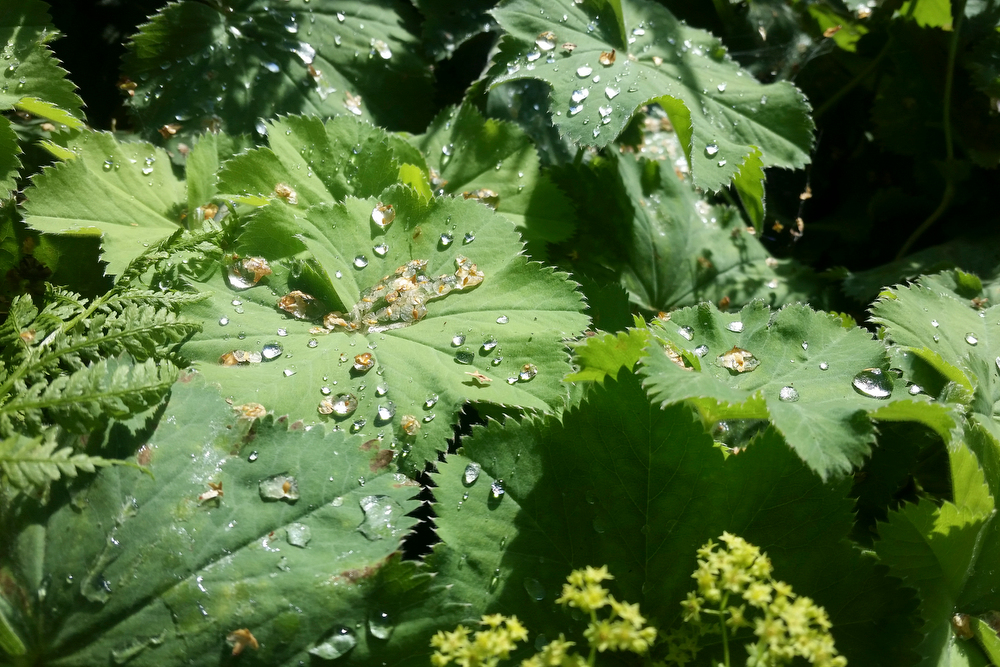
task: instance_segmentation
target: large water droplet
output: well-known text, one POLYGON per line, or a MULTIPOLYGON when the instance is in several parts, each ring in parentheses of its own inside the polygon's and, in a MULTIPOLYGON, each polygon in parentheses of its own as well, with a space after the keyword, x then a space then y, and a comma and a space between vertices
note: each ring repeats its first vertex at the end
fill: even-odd
POLYGON ((593 71, 591 67, 585 65, 580 67, 576 70, 576 74, 581 78, 585 78, 589 76, 593 71))
POLYGON ((296 547, 305 548, 311 539, 311 531, 310 527, 304 524, 295 522, 288 525, 286 529, 286 534, 288 543, 296 547))
POLYGON ((451 245, 454 239, 452 235, 448 233, 442 233, 440 237, 440 245, 443 247, 447 247, 451 245))
POLYGON ((693 350, 694 354, 698 357, 703 357, 707 354, 709 350, 706 345, 701 345, 693 350))
POLYGON ((799 393, 792 386, 784 386, 779 391, 779 400, 786 402, 796 402, 799 398, 799 393))
POLYGON ((537 579, 531 578, 525 578, 523 583, 525 590, 531 599, 538 601, 544 600, 545 595, 545 590, 541 583, 537 579))
POLYGON ((499 499, 505 494, 504 481, 501 479, 496 479, 491 485, 491 495, 493 499, 499 499))
POLYGON ((365 268, 368 264, 367 258, 363 255, 357 255, 353 262, 354 266, 359 269, 365 268))
POLYGON ((281 346, 276 343, 267 343, 262 349, 261 353, 263 358, 269 361, 280 357, 283 351, 281 346))
POLYGON ((373 541, 392 537, 400 530, 393 525, 394 519, 400 517, 405 513, 403 509, 398 503, 388 496, 377 495, 363 497, 359 502, 365 516, 364 520, 359 526, 357 530, 363 534, 366 538, 373 541))
POLYGON ((466 347, 463 347, 456 351, 455 358, 458 363, 466 365, 472 364, 475 358, 473 352, 466 347))
POLYGON ((459 347, 465 343, 466 338, 464 334, 457 334, 452 338, 451 343, 453 347, 459 347))
POLYGON ((684 338, 689 341, 693 339, 693 333, 694 335, 693 329, 689 326, 683 326, 678 329, 678 333, 684 338))
POLYGON ((966 343, 972 346, 976 346, 978 343, 978 339, 975 334, 970 332, 966 334, 964 339, 966 343))
POLYGON ((730 331, 738 333, 742 332, 744 328, 744 324, 740 321, 734 321, 729 323, 728 323, 726 328, 730 331))
POLYGON ((468 464, 464 470, 463 479, 466 486, 473 484, 479 477, 481 470, 481 465, 474 462, 468 464))
POLYGON ((710 157, 714 156, 718 153, 719 149, 718 145, 714 144, 715 143, 711 143, 705 146, 705 152, 706 156, 710 157))
POLYGON ((494 349, 498 345, 498 341, 494 337, 490 336, 491 337, 486 338, 482 344, 482 351, 488 352, 494 349))
POLYGON ((378 421, 383 424, 391 421, 395 413, 395 407, 394 403, 390 401, 385 404, 378 404, 377 413, 378 421))
POLYGON ((432 394, 425 400, 424 405, 425 408, 430 409, 438 402, 439 398, 437 394, 432 394))
POLYGON ((829 369, 829 364, 826 362, 821 362, 819 365, 819 369, 824 371, 829 369))
POLYGON ((908 389, 908 393, 911 395, 917 395, 922 393, 923 389, 920 385, 912 384, 908 389))
POLYGON ((282 500, 293 503, 299 499, 299 494, 297 481, 294 477, 283 474, 279 474, 260 481, 259 484, 259 494, 262 499, 271 501, 282 500))
POLYGON ((347 628, 340 628, 330 635, 326 637, 324 641, 309 649, 309 653, 325 660, 334 660, 343 656, 352 650, 355 646, 357 641, 352 631, 347 628))
POLYGON ((388 640, 391 636, 395 626, 391 623, 391 619, 388 613, 384 611, 370 613, 368 619, 368 625, 370 633, 376 638, 382 640, 388 640))
POLYGON ((586 99, 589 95, 589 89, 584 88, 582 89, 578 89, 573 91, 571 95, 571 99, 573 103, 579 103, 586 99))
POLYGON ((869 368, 861 371, 853 378, 852 383, 855 390, 863 395, 878 399, 884 399, 889 397, 892 392, 892 383, 891 378, 880 369, 876 368, 869 368))
POLYGON ((509 318, 505 315, 500 315, 495 321, 499 324, 506 324, 509 322, 509 318))

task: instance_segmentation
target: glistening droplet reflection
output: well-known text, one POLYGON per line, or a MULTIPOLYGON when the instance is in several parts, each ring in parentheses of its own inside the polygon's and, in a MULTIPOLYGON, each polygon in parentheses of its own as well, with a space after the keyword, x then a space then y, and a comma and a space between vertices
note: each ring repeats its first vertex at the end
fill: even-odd
POLYGON ((891 396, 893 386, 891 378, 880 369, 876 368, 867 368, 858 373, 852 380, 852 385, 857 392, 868 397, 879 399, 885 399, 891 396))

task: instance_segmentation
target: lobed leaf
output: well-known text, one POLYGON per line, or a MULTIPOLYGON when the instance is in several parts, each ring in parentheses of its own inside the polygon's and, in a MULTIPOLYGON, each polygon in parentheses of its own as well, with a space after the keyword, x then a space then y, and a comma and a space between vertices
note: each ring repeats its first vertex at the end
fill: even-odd
POLYGON ((399 572, 392 555, 415 520, 404 515, 418 505, 411 499, 418 487, 404 477, 389 474, 387 452, 378 443, 339 433, 308 432, 266 419, 248 435, 250 422, 236 414, 214 390, 188 376, 173 389, 173 397, 150 440, 136 455, 156 478, 127 469, 107 469, 53 513, 14 525, 0 563, 8 575, 0 599, 11 610, 10 623, 28 643, 29 654, 52 664, 85 665, 128 662, 133 665, 217 665, 234 651, 226 636, 245 627, 258 644, 244 647, 241 663, 294 665, 311 660, 310 650, 328 656, 331 645, 346 650, 364 642, 370 620, 376 633, 383 608, 374 606, 380 589, 392 589, 394 580, 382 571, 399 572), (27 573, 36 572, 52 585, 41 595, 27 573), (24 632, 30 619, 43 621, 46 633, 24 632), (212 498, 210 481, 222 492, 212 498))
POLYGON ((244 247, 263 253, 273 266, 291 267, 246 289, 234 289, 223 277, 225 266, 196 285, 213 293, 212 299, 184 311, 205 323, 204 331, 182 347, 183 354, 195 361, 199 371, 239 402, 254 401, 288 417, 386 437, 411 454, 413 465, 434 457, 451 433, 461 407, 467 400, 543 410, 561 407, 566 391, 560 380, 570 369, 564 341, 587 327, 580 296, 566 276, 520 256, 521 243, 511 223, 475 202, 438 197, 426 203, 408 189, 396 187, 382 193, 381 203, 394 206, 394 221, 383 231, 371 219, 378 200, 348 197, 342 204, 318 204, 305 209, 282 202, 270 203, 255 216, 240 239, 244 247), (418 321, 377 327, 368 333, 325 330, 320 319, 329 311, 350 312, 365 291, 413 260, 427 260, 426 276, 454 275, 459 257, 465 257, 486 275, 480 285, 426 302, 427 315, 418 321), (277 307, 278 297, 297 287, 324 302, 311 316, 299 320, 277 307), (357 411, 343 415, 320 415, 319 404, 347 393, 358 399, 357 411), (219 358, 233 350, 266 351, 272 360, 235 366, 222 365, 219 358), (369 371, 355 370, 355 356, 370 353, 374 359, 369 371), (410 434, 400 426, 405 416, 418 421, 410 434), (538 373, 520 378, 526 364, 532 364, 538 373))
POLYGON ((391 0, 364 2, 357 0, 296 0, 275 5, 263 0, 237 0, 224 6, 185 1, 168 4, 132 37, 123 70, 137 83, 130 104, 150 129, 177 123, 194 132, 218 128, 230 133, 267 133, 265 120, 281 113, 308 113, 326 117, 350 113, 374 120, 379 125, 418 131, 431 116, 431 72, 422 55, 415 31, 415 12, 407 3, 391 0))
POLYGON ((16 492, 21 491, 40 491, 46 488, 48 484, 64 477, 75 478, 81 472, 94 473, 98 467, 114 465, 135 465, 127 462, 107 459, 82 453, 75 453, 71 447, 60 447, 57 440, 42 437, 30 438, 17 433, 0 442, 0 470, 3 474, 4 490, 12 489, 16 492))
POLYGON ((791 447, 809 467, 824 478, 847 473, 868 454, 875 435, 867 413, 880 408, 880 400, 888 398, 894 389, 883 346, 859 328, 846 329, 833 317, 796 303, 773 313, 760 302, 752 302, 736 314, 721 313, 710 303, 673 312, 667 322, 656 321, 650 330, 654 337, 640 372, 653 400, 664 405, 685 401, 697 407, 708 422, 724 419, 769 419, 791 447), (878 387, 866 394, 854 384, 866 369, 876 369, 878 387), (731 367, 740 360, 727 356, 735 347, 753 356, 742 369, 731 367))
POLYGON ((635 112, 645 104, 656 101, 666 109, 681 138, 696 186, 718 191, 731 181, 749 156, 759 149, 764 167, 800 168, 809 161, 813 126, 804 96, 790 83, 760 84, 731 59, 719 40, 707 32, 680 23, 667 9, 649 0, 624 0, 601 5, 564 0, 543 3, 538 0, 509 0, 494 11, 494 15, 509 37, 501 48, 500 68, 495 69, 494 83, 534 77, 549 83, 554 124, 575 143, 605 147, 625 129, 635 112), (555 40, 542 41, 541 34, 554 31, 555 40), (561 46, 567 43, 575 46, 570 50, 561 46))

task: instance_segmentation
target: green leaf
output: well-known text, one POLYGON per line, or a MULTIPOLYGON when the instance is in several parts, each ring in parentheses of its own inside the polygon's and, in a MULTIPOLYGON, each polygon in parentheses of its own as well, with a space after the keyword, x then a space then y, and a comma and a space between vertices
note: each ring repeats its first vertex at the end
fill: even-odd
POLYGON ((370 434, 382 434, 409 450, 419 466, 443 446, 465 401, 486 402, 543 410, 560 408, 567 391, 561 380, 571 369, 563 340, 576 336, 587 326, 580 297, 566 277, 523 257, 519 238, 511 223, 475 202, 440 197, 426 203, 405 187, 384 191, 381 201, 394 207, 395 220, 384 232, 371 221, 377 200, 348 198, 341 204, 319 204, 303 210, 278 201, 267 206, 250 223, 240 242, 266 255, 277 272, 249 289, 237 291, 224 281, 225 267, 199 284, 200 289, 214 292, 212 299, 185 311, 205 323, 204 331, 182 348, 204 375, 238 401, 258 401, 274 412, 311 423, 326 422, 370 434), (365 291, 412 260, 427 260, 426 276, 454 275, 458 256, 468 257, 486 275, 480 285, 426 302, 427 316, 411 325, 383 323, 368 333, 327 332, 320 320, 327 311, 350 311, 365 291), (277 308, 278 297, 297 287, 325 302, 303 321, 277 308), (221 366, 220 356, 234 350, 261 351, 271 344, 279 346, 284 356, 246 366, 221 366), (337 420, 317 413, 321 400, 353 393, 359 404, 355 414, 337 420), (367 374, 353 369, 356 355, 371 353, 375 365, 367 374), (409 436, 400 427, 404 415, 417 419, 420 429, 409 436), (534 364, 538 375, 522 381, 519 376, 525 364, 534 364), (395 412, 380 419, 378 408, 392 403, 395 412), (385 244, 384 256, 374 249, 385 244), (476 372, 493 381, 477 379, 476 372))
MULTIPOLYGON (((64 477, 76 478, 80 471, 92 473, 99 467, 114 465, 124 465, 137 467, 134 463, 107 459, 82 453, 74 453, 71 447, 59 447, 59 442, 53 439, 31 438, 18 434, 0 441, 0 470, 3 474, 3 492, 11 488, 15 491, 42 490, 50 483, 64 477)), ((11 630, 0 626, 0 640, 4 639, 4 630, 11 630)), ((20 640, 15 636, 8 640, 20 640)), ((4 647, 10 653, 15 653, 4 647)))
POLYGON ((911 16, 920 27, 942 28, 950 31, 952 27, 952 9, 950 0, 907 0, 897 11, 895 16, 911 16), (915 4, 915 8, 910 6, 915 4))
POLYGON ((606 333, 586 338, 582 343, 574 347, 574 363, 579 369, 566 377, 566 382, 593 381, 603 383, 607 377, 616 378, 620 369, 624 368, 631 372, 636 364, 645 354, 645 349, 649 341, 649 331, 643 327, 616 333, 606 333))
POLYGON ((680 617, 680 602, 692 587, 698 547, 728 530, 760 546, 772 559, 777 576, 828 609, 838 647, 856 665, 893 663, 888 654, 906 655, 909 603, 885 572, 843 540, 852 522, 846 483, 825 484, 795 457, 772 430, 752 443, 746 451, 725 459, 687 407, 676 405, 661 409, 650 404, 632 374, 622 373, 618 381, 595 387, 583 404, 566 412, 561 422, 550 418, 474 429, 473 437, 463 439, 463 456, 449 456, 434 477, 438 535, 445 541, 428 561, 437 567, 440 592, 465 619, 492 612, 517 615, 535 636, 555 637, 566 631, 577 642, 584 625, 553 603, 572 568, 607 565, 615 580, 608 583, 616 599, 641 604, 641 613, 664 633, 680 617), (467 483, 466 466, 475 461, 483 467, 477 480, 467 483), (500 483, 505 492, 497 499, 490 483, 500 483))
POLYGON ((0 200, 7 198, 16 185, 16 177, 22 165, 18 157, 21 152, 16 135, 9 120, 4 117, 0 117, 0 200))
POLYGON ((23 656, 26 652, 26 648, 23 641, 12 627, 4 614, 2 609, 0 609, 0 648, 9 655, 14 656, 23 656))
POLYGON ((498 212, 511 219, 527 239, 554 242, 565 240, 572 234, 575 222, 570 203, 566 197, 539 168, 539 156, 529 137, 516 124, 490 119, 485 119, 473 105, 466 103, 460 107, 446 110, 437 116, 423 136, 411 140, 427 157, 428 164, 436 173, 441 182, 439 193, 469 196, 485 189, 495 193, 483 196, 498 212))
POLYGON ((85 123, 65 110, 50 102, 31 97, 25 97, 16 102, 14 106, 18 110, 35 116, 40 117, 65 126, 70 129, 77 130, 85 127, 85 123))
POLYGON ((488 11, 496 4, 496 0, 466 0, 458 4, 450 0, 416 0, 414 4, 424 17, 422 27, 423 45, 438 61, 450 58, 462 44, 486 31, 493 21, 488 11))
POLYGON ((765 210, 765 178, 760 151, 755 149, 745 160, 738 173, 734 176, 733 183, 745 210, 758 234, 763 233, 763 226, 765 210))
POLYGON ((304 432, 299 423, 291 426, 266 418, 254 428, 205 383, 187 375, 177 386, 156 430, 136 456, 155 474, 155 479, 127 469, 107 469, 48 517, 28 516, 11 526, 1 568, 14 573, 36 571, 51 585, 44 592, 22 575, 6 580, 0 598, 16 611, 10 622, 17 628, 27 619, 43 623, 47 632, 30 635, 28 655, 56 656, 66 664, 216 665, 233 652, 226 635, 245 627, 257 639, 259 650, 246 646, 241 659, 272 665, 295 665, 312 659, 309 653, 331 639, 364 648, 368 619, 377 619, 380 589, 394 590, 384 571, 399 571, 392 555, 416 520, 405 515, 419 505, 411 498, 420 487, 391 471, 391 453, 379 444, 342 433, 304 432), (221 485, 222 494, 212 499, 209 482, 221 485), (36 549, 26 548, 33 538, 41 542, 36 549))
MULTIPOLYGON (((791 447, 822 478, 846 473, 862 462, 874 438, 867 412, 880 408, 879 398, 886 398, 893 389, 884 347, 861 328, 844 329, 833 316, 796 303, 773 313, 761 302, 753 302, 736 314, 723 314, 709 304, 673 312, 669 322, 655 321, 650 330, 655 337, 640 372, 653 400, 664 405, 684 401, 696 406, 709 423, 722 419, 769 419, 791 447), (741 371, 722 366, 734 347, 751 353, 760 366, 753 368, 753 359, 741 371), (859 373, 876 368, 878 391, 864 396, 853 384, 859 373), (664 350, 683 357, 692 368, 681 368, 664 350)), ((739 353, 727 361, 739 368, 739 353)))
POLYGON ((833 29, 832 39, 840 49, 850 52, 857 52, 857 43, 863 36, 869 32, 865 26, 837 13, 832 7, 823 5, 812 5, 808 7, 809 14, 817 21, 820 30, 825 35, 827 30, 833 29))
POLYGON ((384 130, 351 118, 336 118, 324 122, 316 117, 292 116, 268 123, 269 147, 250 151, 227 162, 219 175, 218 191, 239 197, 245 203, 262 205, 277 197, 276 188, 280 183, 288 186, 293 194, 282 197, 288 204, 304 207, 317 203, 341 201, 349 195, 360 197, 376 196, 398 180, 399 162, 384 130))
POLYGON ((66 73, 53 56, 47 44, 58 35, 51 22, 46 4, 38 0, 0 0, 0 45, 4 59, 4 69, 0 83, 0 110, 9 109, 20 104, 27 105, 26 111, 72 126, 81 116, 81 99, 75 94, 73 84, 65 78, 66 73))
POLYGON ((75 158, 48 168, 34 178, 32 187, 26 191, 25 218, 29 226, 42 232, 71 236, 100 236, 102 243, 102 260, 108 263, 107 274, 119 274, 145 247, 177 230, 183 218, 187 198, 184 184, 174 175, 167 152, 144 143, 117 143, 111 134, 85 132, 73 147, 75 158))
POLYGON ((558 176, 558 184, 571 195, 582 223, 579 233, 569 245, 579 259, 578 268, 599 276, 610 267, 620 273, 620 279, 634 304, 654 313, 704 301, 723 302, 739 307, 759 297, 776 306, 793 300, 814 301, 820 286, 811 271, 790 260, 776 260, 746 227, 733 208, 707 204, 688 183, 681 181, 666 163, 622 155, 616 158, 595 160, 586 167, 563 170, 558 176), (609 227, 609 221, 616 221, 617 227, 609 227))
POLYGON ((193 215, 197 208, 209 204, 218 191, 216 185, 220 164, 235 153, 240 139, 231 137, 221 132, 209 132, 199 136, 187 157, 185 163, 185 172, 187 188, 187 206, 189 215, 193 215))
POLYGON ((432 78, 415 35, 416 15, 411 6, 399 1, 358 2, 353 0, 296 0, 275 5, 263 0, 238 0, 223 6, 184 1, 167 5, 133 36, 123 69, 138 84, 130 103, 150 129, 179 121, 188 128, 216 128, 231 133, 266 132, 265 120, 279 114, 307 113, 325 116, 356 114, 393 128, 420 131, 432 114, 432 78))
POLYGON ((994 562, 982 558, 994 555, 995 551, 986 554, 976 548, 983 535, 997 532, 989 529, 994 513, 994 503, 974 454, 964 445, 949 450, 954 488, 954 502, 947 501, 938 506, 926 498, 915 504, 907 504, 899 511, 890 513, 889 521, 880 526, 881 539, 875 547, 880 559, 890 567, 894 573, 919 592, 924 623, 922 630, 924 637, 918 651, 923 659, 920 665, 938 665, 953 649, 951 618, 968 593, 992 586, 992 578, 985 564, 994 562))
POLYGON ((648 0, 625 0, 602 11, 595 6, 567 0, 543 3, 538 0, 511 0, 493 12, 510 37, 501 48, 505 69, 496 76, 493 83, 535 77, 550 83, 554 124, 575 142, 603 147, 610 143, 625 129, 636 110, 648 102, 659 101, 684 139, 682 143, 691 166, 695 185, 717 191, 729 183, 756 146, 761 152, 763 165, 799 168, 809 161, 813 128, 807 101, 790 83, 760 84, 729 57, 718 38, 679 22, 667 9, 648 0), (543 53, 535 43, 541 33, 552 30, 555 34, 554 48, 543 53), (615 50, 614 63, 602 65, 601 55, 615 50), (577 45, 571 52, 560 47, 566 42, 577 45))

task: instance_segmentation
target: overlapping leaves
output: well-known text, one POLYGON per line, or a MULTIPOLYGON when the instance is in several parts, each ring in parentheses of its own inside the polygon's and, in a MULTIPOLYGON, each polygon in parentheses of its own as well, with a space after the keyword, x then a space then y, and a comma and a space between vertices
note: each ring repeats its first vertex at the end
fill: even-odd
POLYGON ((730 59, 718 38, 680 22, 665 8, 648 0, 616 0, 605 3, 577 3, 572 0, 542 3, 537 0, 511 0, 493 12, 510 37, 503 47, 495 82, 536 77, 550 83, 554 123, 575 142, 603 147, 609 144, 622 132, 637 109, 648 102, 657 101, 666 109, 681 136, 696 185, 717 191, 732 180, 749 156, 759 149, 763 165, 797 168, 807 164, 812 143, 812 127, 808 105, 799 91, 787 82, 762 85, 730 59))
POLYGON ((275 4, 260 0, 241 0, 221 5, 185 1, 168 5, 134 36, 124 69, 136 84, 131 102, 149 128, 178 124, 185 133, 220 128, 232 133, 266 132, 265 120, 281 113, 308 113, 326 116, 353 114, 371 118, 381 125, 415 131, 421 129, 431 116, 429 89, 433 83, 415 33, 416 11, 406 3, 390 0, 363 3, 356 0, 299 0, 275 4))
POLYGON ((380 570, 393 571, 391 555, 414 520, 404 515, 415 507, 413 482, 389 473, 390 454, 377 443, 340 433, 301 432, 267 420, 248 435, 249 422, 226 404, 216 391, 189 376, 179 385, 158 429, 136 457, 154 473, 155 479, 129 469, 104 470, 68 504, 37 523, 28 516, 8 533, 12 548, 4 552, 5 585, 0 596, 0 609, 28 654, 41 661, 80 665, 127 661, 132 665, 214 664, 233 651, 225 637, 244 628, 258 645, 244 647, 243 663, 293 666, 311 657, 364 649, 369 619, 374 634, 392 633, 382 608, 369 608, 381 587, 393 587, 380 570), (47 631, 36 632, 40 619, 47 631))

